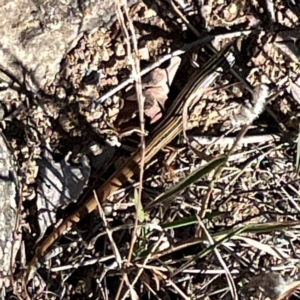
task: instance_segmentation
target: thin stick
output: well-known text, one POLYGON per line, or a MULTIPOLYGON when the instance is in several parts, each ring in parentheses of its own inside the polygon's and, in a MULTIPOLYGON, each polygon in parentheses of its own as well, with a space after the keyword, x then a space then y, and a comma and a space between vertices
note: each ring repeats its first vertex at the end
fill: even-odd
MULTIPOLYGON (((106 233, 110 242, 116 261, 117 262, 120 269, 122 269, 122 259, 119 251, 113 238, 112 233, 108 226, 107 220, 106 219, 105 214, 99 200, 96 192, 94 190, 94 196, 98 204, 98 210, 104 226, 106 230, 106 233)), ((130 283, 127 275, 124 271, 124 279, 132 294, 136 294, 136 292, 134 290, 132 285, 130 283)))
MULTIPOLYGON (((144 268, 150 259, 152 254, 155 253, 155 252, 161 243, 162 239, 164 238, 165 234, 162 232, 160 235, 160 236, 148 255, 147 256, 144 261, 142 266, 139 269, 137 274, 134 279, 132 283, 133 287, 137 282, 138 280, 141 276, 144 270, 144 268)), ((121 300, 125 300, 127 298, 128 292, 126 292, 121 300)))
MULTIPOLYGON (((116 5, 117 17, 121 26, 124 35, 126 40, 127 50, 127 55, 132 65, 132 77, 135 82, 137 79, 135 70, 136 71, 131 54, 131 50, 130 39, 125 23, 123 14, 121 8, 122 5, 124 4, 124 10, 126 10, 126 5, 126 0, 124 0, 125 3, 121 3, 117 0, 116 1, 116 5)), ((121 295, 123 289, 124 283, 125 282, 127 277, 125 272, 124 271, 115 299, 118 300, 121 295)), ((131 291, 131 284, 130 282, 128 286, 131 291)))
MULTIPOLYGON (((197 41, 189 44, 185 45, 182 49, 176 50, 173 52, 165 55, 155 62, 150 65, 146 68, 140 72, 140 76, 143 76, 147 74, 154 69, 158 67, 165 62, 169 60, 173 57, 175 57, 183 54, 195 47, 202 44, 206 43, 212 40, 214 38, 210 36, 206 36, 206 37, 198 39, 197 41)), ((106 100, 114 95, 118 92, 134 82, 135 78, 131 75, 130 77, 120 84, 114 88, 109 91, 101 97, 94 100, 97 103, 102 103, 106 100)))
MULTIPOLYGON (((131 242, 127 260, 128 260, 129 265, 131 260, 133 252, 134 245, 137 238, 138 225, 139 219, 139 213, 140 211, 142 198, 143 180, 145 161, 145 147, 146 149, 145 140, 145 131, 144 108, 144 97, 142 91, 142 86, 140 70, 140 63, 138 57, 138 48, 136 36, 133 24, 131 19, 126 8, 126 0, 124 0, 125 13, 128 20, 129 26, 132 36, 133 45, 135 54, 135 59, 133 59, 130 53, 128 53, 128 56, 132 62, 132 66, 135 73, 136 81, 136 90, 139 109, 139 114, 141 135, 141 146, 140 146, 142 150, 141 155, 139 178, 139 185, 138 202, 136 205, 136 210, 134 230, 133 230, 131 242)), ((123 29, 127 36, 128 52, 131 50, 129 36, 126 26, 122 24, 124 28, 123 29)))
MULTIPOLYGON (((137 238, 140 206, 141 206, 143 180, 145 160, 145 131, 144 108, 144 99, 142 91, 142 86, 140 70, 140 65, 138 57, 138 49, 135 31, 133 26, 132 21, 128 13, 127 1, 123 0, 124 13, 126 16, 128 22, 132 37, 133 46, 135 54, 135 58, 132 57, 132 52, 130 38, 129 33, 125 24, 120 5, 120 4, 117 0, 117 14, 127 41, 126 40, 127 50, 127 56, 132 66, 132 73, 136 83, 136 90, 139 110, 139 114, 141 135, 141 156, 139 178, 139 185, 138 202, 136 205, 136 211, 134 229, 132 234, 130 246, 127 259, 127 264, 129 265, 132 257, 134 245, 137 238)), ((129 280, 125 272, 123 276, 116 299, 118 299, 123 285, 124 280, 129 280)), ((131 297, 133 295, 134 291, 133 287, 135 283, 130 286, 131 297)))
MULTIPOLYGON (((233 144, 236 138, 237 137, 225 137, 207 136, 189 135, 188 137, 191 143, 192 142, 194 141, 201 145, 217 144, 228 145, 233 144)), ((264 143, 272 141, 278 141, 280 140, 280 136, 271 134, 263 134, 259 135, 245 136, 244 137, 240 139, 240 143, 246 145, 253 144, 257 144, 264 143)))

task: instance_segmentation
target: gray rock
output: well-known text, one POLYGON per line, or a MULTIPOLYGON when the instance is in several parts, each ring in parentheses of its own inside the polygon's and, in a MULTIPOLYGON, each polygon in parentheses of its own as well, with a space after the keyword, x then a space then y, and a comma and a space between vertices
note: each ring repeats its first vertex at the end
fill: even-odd
POLYGON ((15 164, 12 156, 5 139, 4 135, 0 131, 0 233, 1 231, 0 240, 0 290, 9 284, 8 276, 11 274, 11 259, 13 240, 13 233, 16 221, 17 198, 19 195, 19 185, 15 169, 15 164))
MULTIPOLYGON (((0 52, 1 60, 0 67, 19 81, 23 83, 24 79, 28 89, 35 91, 42 89, 47 83, 51 83, 58 72, 60 67, 60 63, 63 58, 76 44, 84 32, 88 32, 99 27, 107 30, 116 19, 115 6, 115 0, 92 0, 88 1, 54 0, 0 0, 0 34, 1 38, 0 47, 0 52)), ((10 79, 1 72, 0 79, 7 81, 10 79)), ((129 0, 128 5, 134 4, 138 0, 129 0)))

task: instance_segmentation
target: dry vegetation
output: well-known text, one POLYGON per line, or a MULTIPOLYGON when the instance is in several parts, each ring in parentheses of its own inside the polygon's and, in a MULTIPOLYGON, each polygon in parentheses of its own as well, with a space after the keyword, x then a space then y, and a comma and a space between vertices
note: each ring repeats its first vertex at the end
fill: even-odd
POLYGON ((22 193, 22 208, 19 213, 23 243, 15 259, 14 292, 8 290, 8 299, 15 299, 13 294, 26 299, 24 284, 24 269, 34 255, 42 230, 47 236, 54 228, 41 228, 37 206, 38 192, 41 185, 38 175, 41 167, 37 162, 47 147, 52 149, 53 165, 65 160, 72 165, 90 164, 91 174, 77 204, 55 200, 55 223, 65 218, 103 183, 109 176, 143 141, 138 134, 140 126, 139 114, 145 117, 145 130, 150 135, 194 70, 191 64, 192 53, 198 53, 198 63, 201 68, 212 54, 212 46, 221 49, 228 41, 234 41, 235 72, 224 72, 210 91, 189 111, 187 135, 189 142, 181 135, 163 149, 142 169, 144 173, 142 177, 136 176, 94 211, 54 244, 27 285, 28 295, 35 299, 186 299, 291 299, 298 282, 300 189, 298 169, 298 143, 300 95, 299 48, 300 7, 298 1, 208 0, 200 7, 191 1, 171 0, 136 4, 128 11, 129 17, 119 11, 119 19, 124 16, 125 24, 118 22, 106 33, 101 28, 84 36, 61 64, 61 71, 52 84, 46 87, 42 99, 16 92, 2 104, 6 113, 3 123, 4 131, 19 164, 22 193), (230 150, 238 131, 228 132, 230 119, 238 107, 253 99, 245 83, 254 86, 265 84, 270 89, 265 111, 254 121, 217 176, 216 171, 209 172, 159 205, 145 209, 149 203, 202 166, 230 150), (161 64, 161 59, 173 52, 209 35, 216 38, 211 42, 194 48, 181 54, 181 64, 171 71, 176 77, 171 81, 169 60, 161 64), (130 77, 136 80, 119 90, 119 85, 130 77), (146 79, 142 77, 143 86, 139 83, 140 71, 148 70, 146 79), (148 67, 156 62, 158 68, 153 71, 148 67), (146 98, 145 107, 141 106, 143 94, 146 98), (105 99, 106 93, 112 90, 111 96, 105 99))

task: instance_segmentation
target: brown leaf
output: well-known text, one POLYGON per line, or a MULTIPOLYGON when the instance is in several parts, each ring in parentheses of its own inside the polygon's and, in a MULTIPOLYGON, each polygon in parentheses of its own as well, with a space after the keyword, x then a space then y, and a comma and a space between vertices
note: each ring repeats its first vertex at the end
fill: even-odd
MULTIPOLYGON (((181 57, 173 57, 170 61, 169 65, 166 69, 158 68, 155 69, 144 77, 142 80, 143 90, 143 95, 145 98, 145 114, 150 118, 150 122, 153 123, 157 122, 162 116, 162 109, 164 108, 165 102, 168 98, 169 88, 175 76, 181 61, 181 57)), ((126 115, 134 115, 137 111, 137 105, 130 104, 127 108, 128 101, 124 106, 126 109, 126 115)), ((136 94, 132 94, 132 88, 130 89, 131 94, 128 94, 125 99, 137 103, 137 99, 136 94)), ((120 115, 123 116, 123 109, 120 115)), ((121 120, 119 124, 124 122, 121 120)))
POLYGON ((153 88, 148 88, 144 93, 145 98, 146 97, 147 101, 145 104, 145 113, 151 120, 150 124, 154 123, 160 119, 162 115, 161 108, 164 108, 165 101, 167 100, 167 96, 163 87, 151 87, 153 88))

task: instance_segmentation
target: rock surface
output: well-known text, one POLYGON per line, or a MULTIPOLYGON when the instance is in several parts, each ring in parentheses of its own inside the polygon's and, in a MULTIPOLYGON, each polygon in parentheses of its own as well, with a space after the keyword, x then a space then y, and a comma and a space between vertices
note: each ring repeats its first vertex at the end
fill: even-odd
POLYGON ((1 132, 0 134, 0 230, 1 234, 0 239, 0 289, 4 286, 8 286, 8 277, 11 273, 11 257, 13 241, 13 232, 16 222, 16 215, 17 199, 19 187, 15 170, 15 165, 10 151, 7 145, 5 138, 1 132))
MULTIPOLYGON (((108 29, 116 17, 114 0, 94 0, 86 1, 80 0, 76 1, 48 0, 44 1, 38 0, 0 0, 0 34, 1 38, 0 47, 1 62, 0 67, 5 71, 7 75, 5 75, 1 72, 0 79, 9 81, 8 74, 23 84, 25 79, 27 89, 35 91, 42 89, 47 83, 51 83, 60 68, 60 63, 63 58, 76 44, 84 32, 88 32, 96 28, 108 29)), ((129 0, 128 5, 134 4, 138 0, 129 0)))
MULTIPOLYGON (((70 50, 75 46, 83 34, 99 28, 107 31, 116 19, 115 6, 115 0, 92 0, 88 1, 54 0, 0 0, 0 54, 1 58, 0 67, 0 84, 15 82, 21 86, 25 86, 28 91, 35 92, 44 89, 45 85, 51 83, 60 69, 61 61, 70 50)), ((0 240, 0 288, 8 286, 11 272, 11 257, 13 241, 13 233, 16 221, 16 215, 17 199, 19 188, 14 169, 14 161, 6 142, 5 138, 0 131, 0 229, 1 233, 0 240)), ((134 4, 138 0, 128 0, 128 5, 134 4)), ((5 99, 10 100, 6 97, 12 97, 17 96, 6 94, 5 99)), ((17 90, 12 92, 17 94, 17 90)))

